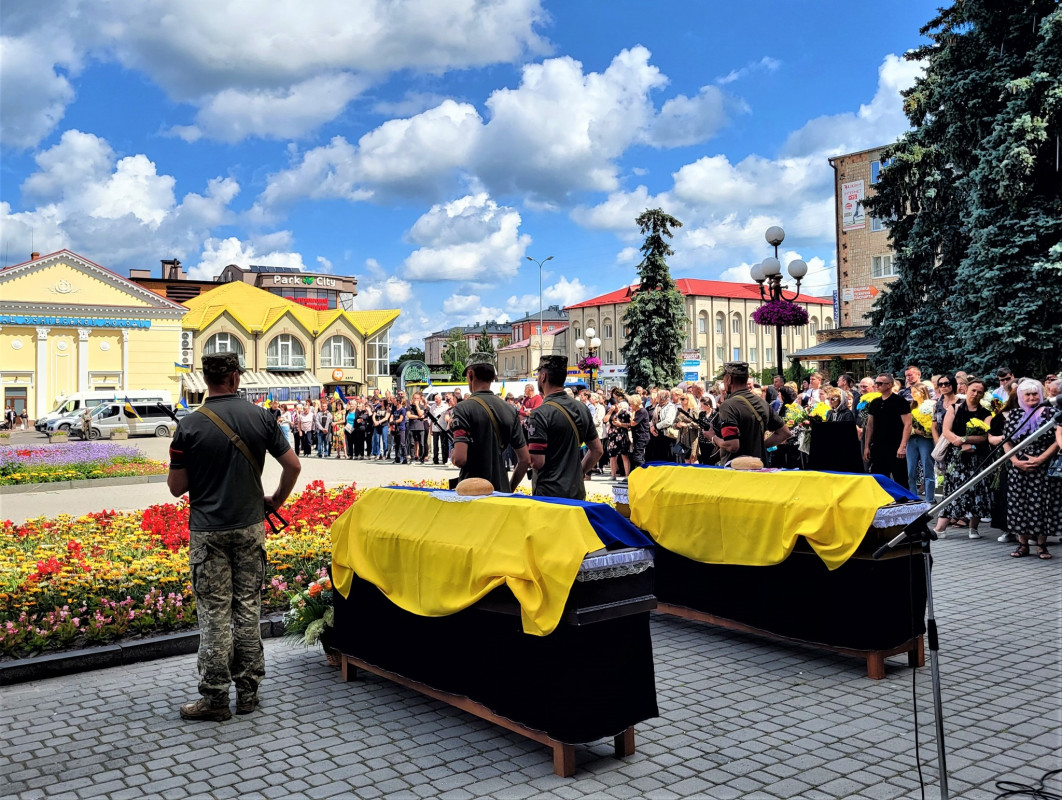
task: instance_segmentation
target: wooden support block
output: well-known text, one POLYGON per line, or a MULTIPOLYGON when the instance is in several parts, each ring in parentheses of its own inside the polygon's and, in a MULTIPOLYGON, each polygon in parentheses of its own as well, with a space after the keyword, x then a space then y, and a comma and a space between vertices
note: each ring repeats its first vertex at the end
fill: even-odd
POLYGON ((358 680, 357 669, 354 662, 345 655, 342 655, 341 674, 342 680, 345 682, 349 682, 358 680))
POLYGON ((871 651, 866 655, 868 678, 875 680, 879 680, 884 679, 885 675, 884 656, 882 651, 871 651))
POLYGON ((572 777, 575 772, 575 750, 573 745, 552 741, 554 771, 557 776, 564 777, 572 777))
POLYGON ((908 663, 911 668, 925 667, 924 636, 919 634, 912 649, 908 651, 908 663))
POLYGON ((615 757, 619 759, 635 754, 635 744, 634 727, 630 726, 614 738, 615 757))

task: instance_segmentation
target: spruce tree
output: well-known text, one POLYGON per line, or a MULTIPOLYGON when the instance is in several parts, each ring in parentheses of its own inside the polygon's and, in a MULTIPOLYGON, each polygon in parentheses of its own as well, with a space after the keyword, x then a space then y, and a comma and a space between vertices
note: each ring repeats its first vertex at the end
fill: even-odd
POLYGON ((629 332, 626 345, 620 351, 627 363, 627 386, 672 387, 681 379, 680 358, 688 322, 683 298, 672 278, 665 258, 674 254, 666 240, 673 237, 671 229, 681 227, 682 223, 659 208, 645 211, 635 220, 645 238, 641 249, 643 259, 638 268, 640 284, 626 310, 623 321, 629 332))
POLYGON ((1062 326, 1048 308, 1062 293, 1060 178, 1055 159, 1062 105, 1062 14, 1053 0, 1034 0, 1021 4, 968 0, 943 10, 920 31, 931 41, 906 57, 927 62, 926 73, 902 96, 912 129, 882 155, 891 160, 867 205, 874 215, 888 219, 898 277, 879 297, 871 316, 872 334, 881 338, 878 366, 897 370, 912 362, 932 371, 958 367, 982 372, 1005 362, 1024 375, 1056 370, 1062 349, 1062 326))
POLYGON ((480 336, 478 337, 476 351, 495 355, 495 349, 487 330, 487 327, 485 326, 480 336))

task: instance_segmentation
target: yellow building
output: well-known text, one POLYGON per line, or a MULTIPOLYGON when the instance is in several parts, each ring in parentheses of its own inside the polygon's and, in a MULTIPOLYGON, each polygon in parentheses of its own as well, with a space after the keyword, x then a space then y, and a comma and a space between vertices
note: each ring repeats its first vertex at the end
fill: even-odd
POLYGON ((183 376, 186 393, 195 400, 206 390, 201 371, 202 356, 226 351, 239 354, 247 371, 241 381, 241 388, 253 402, 272 396, 275 401, 314 399, 339 387, 347 394, 363 394, 366 390, 390 388, 389 365, 389 330, 399 315, 399 310, 364 311, 316 310, 243 282, 235 281, 223 284, 185 302, 188 312, 183 321, 182 358, 191 371, 183 376))
POLYGON ((176 398, 180 389, 175 367, 180 351, 181 321, 187 309, 65 249, 44 257, 34 253, 30 261, 0 270, 0 385, 3 407, 25 408, 31 420, 55 408, 61 400, 79 391, 170 390, 176 398))

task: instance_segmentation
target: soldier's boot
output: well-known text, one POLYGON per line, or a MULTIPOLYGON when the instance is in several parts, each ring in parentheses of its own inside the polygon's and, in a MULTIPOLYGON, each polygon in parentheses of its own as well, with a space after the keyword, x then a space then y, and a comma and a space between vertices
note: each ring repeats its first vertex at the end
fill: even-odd
POLYGON ((185 704, 180 707, 180 717, 185 720, 198 721, 225 721, 231 718, 231 712, 228 705, 220 706, 214 706, 204 697, 194 702, 185 704))
POLYGON ((254 712, 260 703, 257 694, 237 694, 236 713, 239 715, 246 715, 254 712))

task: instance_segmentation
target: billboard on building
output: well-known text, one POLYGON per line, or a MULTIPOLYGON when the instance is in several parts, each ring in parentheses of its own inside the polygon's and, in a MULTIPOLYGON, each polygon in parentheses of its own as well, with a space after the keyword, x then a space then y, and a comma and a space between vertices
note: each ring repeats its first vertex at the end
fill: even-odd
POLYGON ((845 231, 862 229, 865 227, 866 219, 864 204, 865 191, 864 180, 855 181, 842 183, 842 229, 845 231))

